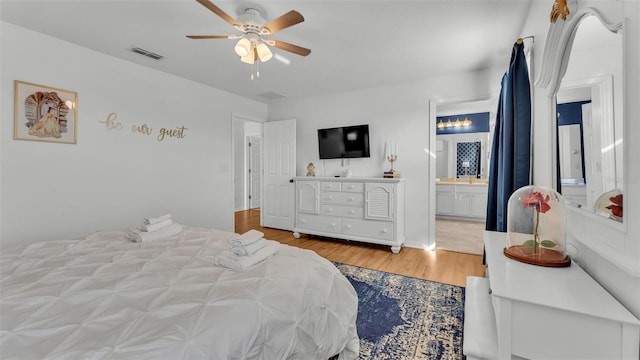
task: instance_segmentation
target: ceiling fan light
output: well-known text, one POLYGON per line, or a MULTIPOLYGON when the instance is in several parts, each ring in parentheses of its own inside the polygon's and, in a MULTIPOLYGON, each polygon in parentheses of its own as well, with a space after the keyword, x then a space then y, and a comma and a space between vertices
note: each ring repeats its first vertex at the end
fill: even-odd
POLYGON ((259 43, 257 46, 256 51, 257 49, 258 56, 262 62, 265 62, 272 58, 273 55, 268 46, 264 43, 259 43))
POLYGON ((241 57, 248 56, 251 52, 251 44, 250 40, 244 37, 243 38, 239 40, 236 44, 234 48, 235 52, 241 57))
POLYGON ((249 64, 254 64, 255 58, 253 53, 250 53, 245 56, 241 56, 240 58, 242 62, 249 64))

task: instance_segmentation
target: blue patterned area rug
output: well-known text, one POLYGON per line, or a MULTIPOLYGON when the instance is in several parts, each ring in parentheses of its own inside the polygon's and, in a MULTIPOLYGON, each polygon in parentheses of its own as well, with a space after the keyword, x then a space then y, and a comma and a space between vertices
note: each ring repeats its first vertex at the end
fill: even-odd
POLYGON ((357 318, 357 329, 360 340, 360 359, 463 359, 462 346, 465 289, 460 287, 338 263, 333 263, 347 277, 354 287, 359 297, 359 306, 357 318))

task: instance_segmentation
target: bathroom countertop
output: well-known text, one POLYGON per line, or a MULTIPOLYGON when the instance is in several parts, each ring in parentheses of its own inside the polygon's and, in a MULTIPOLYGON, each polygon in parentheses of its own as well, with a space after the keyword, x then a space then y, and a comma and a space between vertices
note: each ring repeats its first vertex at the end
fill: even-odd
POLYGON ((451 181, 447 180, 443 181, 441 180, 437 180, 436 183, 438 185, 455 185, 474 186, 487 186, 488 184, 487 180, 483 179, 479 179, 473 180, 472 184, 466 179, 463 180, 451 181))

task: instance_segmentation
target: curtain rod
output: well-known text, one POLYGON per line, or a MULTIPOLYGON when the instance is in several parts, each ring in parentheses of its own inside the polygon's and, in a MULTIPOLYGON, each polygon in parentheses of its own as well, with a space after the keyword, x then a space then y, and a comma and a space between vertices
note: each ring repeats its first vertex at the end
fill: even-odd
POLYGON ((518 38, 517 40, 517 44, 522 44, 525 38, 526 39, 530 39, 528 38, 532 39, 532 42, 534 42, 534 36, 524 36, 526 37, 518 38))

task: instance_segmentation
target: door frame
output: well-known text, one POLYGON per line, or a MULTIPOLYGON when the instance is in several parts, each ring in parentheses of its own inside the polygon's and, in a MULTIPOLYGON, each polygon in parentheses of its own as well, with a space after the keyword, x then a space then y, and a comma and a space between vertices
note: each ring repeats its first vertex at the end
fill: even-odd
MULTIPOLYGON (((232 134, 231 145, 232 159, 231 164, 232 180, 232 191, 234 195, 234 203, 233 210, 235 214, 235 199, 236 187, 238 186, 243 189, 243 194, 246 190, 246 181, 241 184, 236 184, 236 164, 239 156, 242 156, 242 163, 245 164, 245 158, 244 154, 236 154, 236 139, 241 135, 242 142, 244 143, 246 137, 243 130, 242 134, 236 134, 235 122, 242 122, 243 124, 247 122, 259 123, 261 125, 260 136, 263 137, 263 131, 262 126, 267 120, 234 112, 231 113, 231 124, 232 134)), ((232 229, 235 229, 235 216, 232 216, 232 229)), ((244 199, 245 203, 246 205, 246 199, 244 199)))
POLYGON ((247 205, 246 208, 249 209, 261 208, 262 204, 262 153, 261 155, 262 147, 262 130, 260 135, 245 135, 245 145, 249 145, 246 150, 246 161, 245 174, 247 174, 246 190, 245 195, 249 194, 250 198, 245 199, 247 205), (256 201, 254 183, 257 176, 259 182, 258 189, 260 196, 256 201), (258 150, 259 160, 259 164, 254 167, 254 152, 258 150), (258 202, 257 206, 254 202, 258 202))

